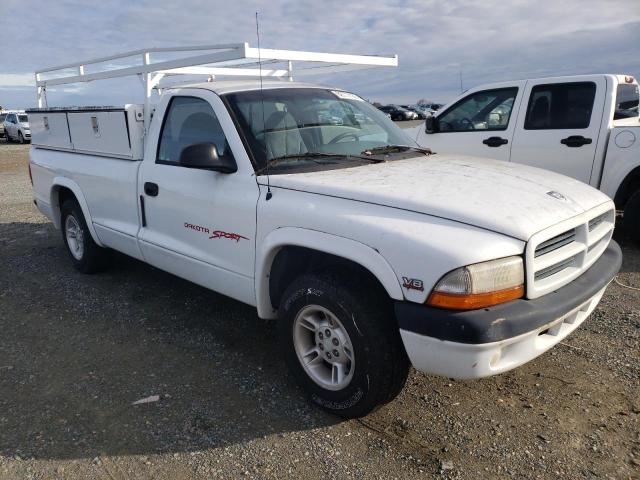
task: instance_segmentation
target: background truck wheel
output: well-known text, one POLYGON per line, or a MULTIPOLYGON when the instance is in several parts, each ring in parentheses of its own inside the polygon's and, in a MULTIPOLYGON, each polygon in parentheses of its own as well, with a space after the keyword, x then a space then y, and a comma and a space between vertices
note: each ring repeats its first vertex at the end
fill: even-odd
POLYGON ((636 191, 629 199, 624 206, 623 219, 622 223, 623 229, 636 243, 640 243, 640 191, 636 191))
POLYGON ((349 275, 319 274, 305 274, 294 280, 284 293, 279 310, 279 334, 281 347, 287 363, 295 378, 315 403, 335 414, 347 418, 364 416, 380 406, 394 399, 404 387, 409 370, 409 363, 393 314, 392 306, 375 286, 351 285, 343 279, 349 275))
POLYGON ((78 203, 73 199, 68 199, 64 201, 61 210, 61 228, 63 240, 73 264, 76 269, 83 273, 91 274, 103 270, 106 266, 109 254, 109 251, 97 245, 94 241, 89 231, 81 209, 78 203))

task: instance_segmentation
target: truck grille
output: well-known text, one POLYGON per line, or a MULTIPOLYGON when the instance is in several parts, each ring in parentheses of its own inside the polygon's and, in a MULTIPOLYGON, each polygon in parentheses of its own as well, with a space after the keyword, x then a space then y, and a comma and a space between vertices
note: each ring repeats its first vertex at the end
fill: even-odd
POLYGON ((543 255, 575 241, 575 228, 554 237, 542 243, 536 247, 534 255, 536 257, 543 255))
POLYGON ((605 205, 568 220, 534 235, 528 243, 526 248, 527 284, 527 298, 536 298, 566 285, 585 271, 597 260, 607 247, 612 236, 615 218, 615 213, 611 205, 605 205))

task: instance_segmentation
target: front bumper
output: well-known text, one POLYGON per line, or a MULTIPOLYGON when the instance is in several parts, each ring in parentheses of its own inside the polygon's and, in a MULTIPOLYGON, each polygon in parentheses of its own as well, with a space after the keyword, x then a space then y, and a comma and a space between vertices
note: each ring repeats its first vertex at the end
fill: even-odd
POLYGON ((621 249, 614 240, 596 262, 577 279, 557 290, 534 300, 517 300, 485 309, 466 311, 451 311, 408 302, 396 302, 395 311, 406 351, 415 368, 425 372, 460 379, 479 378, 498 374, 517 367, 535 358, 558 343, 576 329, 596 307, 607 286, 620 269, 622 258, 621 249))

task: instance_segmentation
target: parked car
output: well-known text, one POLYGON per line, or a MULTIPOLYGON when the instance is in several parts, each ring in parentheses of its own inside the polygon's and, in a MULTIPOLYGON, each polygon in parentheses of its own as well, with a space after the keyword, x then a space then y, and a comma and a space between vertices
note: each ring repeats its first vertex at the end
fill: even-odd
MULTIPOLYGON (((560 342, 588 318, 621 265, 621 250, 613 240, 614 204, 606 195, 587 185, 544 170, 492 160, 437 154, 418 147, 405 132, 357 95, 341 90, 294 82, 239 80, 163 88, 152 117, 142 104, 108 108, 38 109, 30 111, 34 132, 29 164, 36 207, 59 228, 71 262, 79 272, 93 273, 107 266, 111 248, 255 307, 260 318, 273 319, 281 344, 277 351, 311 399, 329 411, 347 417, 361 416, 392 400, 403 388, 411 363, 420 371, 461 379, 478 378, 505 372, 529 361, 560 342), (348 112, 342 125, 318 123, 318 115, 333 108, 348 112), (351 120, 357 113, 372 121, 363 123, 351 120)), ((128 67, 119 75, 146 72, 154 66, 128 67)), ((173 60, 171 68, 188 67, 187 60, 173 60)), ((78 79, 55 77, 56 86, 78 79)), ((225 52, 220 61, 243 57, 225 52)), ((287 51, 277 50, 278 58, 287 58, 287 51)))
POLYGON ((421 104, 415 104, 417 105, 413 105, 413 109, 418 112, 421 112, 424 116, 425 120, 427 118, 425 117, 432 115, 435 111, 431 109, 425 105, 421 104))
POLYGON ((31 131, 28 116, 26 113, 8 113, 3 123, 6 138, 8 142, 16 141, 22 144, 31 140, 31 131))
POLYGON ((1 112, 0 113, 0 138, 4 138, 5 136, 4 121, 6 117, 7 113, 1 112))
POLYGON ((422 120, 426 119, 426 114, 421 111, 422 110, 417 109, 412 106, 408 105, 400 105, 400 107, 401 107, 408 111, 413 112, 417 115, 417 119, 422 119, 422 120))
POLYGON ((615 200, 616 209, 623 211, 623 225, 636 240, 640 242, 640 151, 639 92, 637 80, 627 75, 580 75, 504 82, 472 88, 414 131, 417 142, 438 152, 479 156, 535 166, 562 173, 598 188, 615 200))
POLYGON ((387 105, 378 108, 380 110, 390 115, 390 117, 393 121, 397 121, 414 120, 418 119, 418 115, 414 112, 405 109, 396 105, 387 105))

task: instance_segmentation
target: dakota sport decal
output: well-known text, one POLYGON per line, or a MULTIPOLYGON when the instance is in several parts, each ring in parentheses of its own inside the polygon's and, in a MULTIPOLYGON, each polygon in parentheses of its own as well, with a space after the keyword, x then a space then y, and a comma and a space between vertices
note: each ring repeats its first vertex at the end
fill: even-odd
POLYGON ((234 240, 238 243, 241 239, 248 240, 248 238, 236 233, 221 231, 223 230, 217 230, 211 231, 209 228, 198 225, 188 223, 184 223, 184 228, 204 233, 210 235, 208 239, 220 239, 222 238, 227 239, 234 240))

